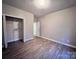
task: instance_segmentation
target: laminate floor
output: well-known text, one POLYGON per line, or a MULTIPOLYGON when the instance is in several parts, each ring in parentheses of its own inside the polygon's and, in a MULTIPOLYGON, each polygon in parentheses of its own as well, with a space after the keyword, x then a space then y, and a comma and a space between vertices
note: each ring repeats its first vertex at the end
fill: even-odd
POLYGON ((50 41, 49 40, 37 37, 34 38, 36 39, 33 39, 24 43, 20 41, 15 42, 11 43, 9 43, 9 45, 7 49, 2 49, 2 59, 76 59, 76 49, 74 48, 68 47, 64 45, 63 45, 50 41))

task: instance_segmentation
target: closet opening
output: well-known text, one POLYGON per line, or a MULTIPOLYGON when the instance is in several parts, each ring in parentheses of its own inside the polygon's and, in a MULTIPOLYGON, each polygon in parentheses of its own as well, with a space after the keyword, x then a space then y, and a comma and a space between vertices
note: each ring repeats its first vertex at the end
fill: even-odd
MULTIPOLYGON (((23 23, 23 19, 9 16, 5 16, 5 22, 6 20, 5 27, 1 26, 3 27, 3 32, 4 32, 4 28, 6 33, 3 34, 5 34, 6 34, 6 40, 4 35, 3 35, 4 37, 2 44, 3 43, 4 43, 5 40, 7 44, 7 47, 9 43, 15 42, 19 41, 24 42, 24 34, 23 36, 24 32, 23 29, 24 31, 23 23)), ((3 23, 4 25, 4 22, 3 23)), ((5 45, 3 45, 3 46, 4 46, 5 45)))

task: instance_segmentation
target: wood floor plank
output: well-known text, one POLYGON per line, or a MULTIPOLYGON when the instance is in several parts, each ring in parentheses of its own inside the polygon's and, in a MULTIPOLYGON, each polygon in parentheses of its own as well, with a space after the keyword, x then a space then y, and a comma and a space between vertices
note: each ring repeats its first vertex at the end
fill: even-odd
POLYGON ((69 47, 64 45, 58 44, 60 43, 53 42, 49 40, 38 37, 35 37, 35 39, 33 39, 24 43, 20 41, 15 42, 11 43, 9 43, 9 47, 7 49, 3 49, 2 54, 2 59, 76 59, 76 49, 74 48, 69 47))

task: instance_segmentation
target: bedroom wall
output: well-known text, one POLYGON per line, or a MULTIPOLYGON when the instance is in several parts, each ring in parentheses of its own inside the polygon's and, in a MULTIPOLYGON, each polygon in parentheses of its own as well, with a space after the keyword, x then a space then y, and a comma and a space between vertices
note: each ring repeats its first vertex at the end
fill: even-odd
POLYGON ((34 20, 33 14, 22 10, 9 5, 5 4, 3 4, 2 7, 2 14, 3 14, 15 17, 22 18, 24 23, 23 22, 24 28, 24 41, 27 41, 31 39, 32 37, 33 39, 33 18, 34 20))
POLYGON ((66 44, 74 46, 76 46, 76 8, 74 5, 73 7, 67 8, 63 10, 58 11, 53 13, 51 13, 47 15, 40 17, 39 20, 41 23, 41 32, 40 33, 42 34, 39 34, 43 37, 50 38, 48 39, 52 40, 66 44))

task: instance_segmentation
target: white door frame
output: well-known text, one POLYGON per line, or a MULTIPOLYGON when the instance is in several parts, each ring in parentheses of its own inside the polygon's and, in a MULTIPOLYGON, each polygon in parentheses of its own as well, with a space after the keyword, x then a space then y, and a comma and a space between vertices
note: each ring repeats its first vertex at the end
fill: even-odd
MULTIPOLYGON (((7 42, 7 32, 6 32, 6 16, 11 16, 12 17, 24 19, 22 17, 14 16, 14 15, 10 15, 10 14, 2 14, 3 17, 3 24, 5 25, 3 26, 3 31, 4 31, 4 44, 5 46, 4 47, 7 48, 8 47, 8 42, 7 42)), ((23 41, 24 41, 24 38, 23 41)), ((24 32, 23 33, 24 33, 24 32)), ((24 35, 24 34, 23 34, 24 35)), ((24 36, 23 37, 24 37, 24 36)))
POLYGON ((3 19, 3 25, 4 37, 4 44, 5 46, 3 47, 7 48, 8 44, 7 43, 7 38, 6 27, 6 16, 4 15, 2 15, 3 17, 2 21, 3 19))
POLYGON ((33 29, 34 27, 33 31, 34 29, 34 34, 33 32, 34 36, 40 36, 40 22, 38 21, 36 22, 34 22, 33 27, 34 25, 33 29))

